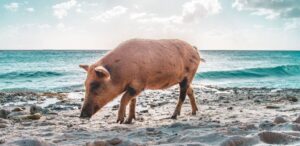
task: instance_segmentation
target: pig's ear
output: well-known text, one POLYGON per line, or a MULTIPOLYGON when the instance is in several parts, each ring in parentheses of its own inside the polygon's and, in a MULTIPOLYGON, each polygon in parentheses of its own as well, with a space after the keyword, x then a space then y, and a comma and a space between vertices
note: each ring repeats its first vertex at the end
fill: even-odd
POLYGON ((99 77, 111 78, 110 77, 110 73, 109 72, 105 67, 101 66, 97 66, 95 69, 96 72, 99 77))
POLYGON ((88 71, 89 67, 89 65, 79 65, 79 67, 85 69, 83 70, 88 71))

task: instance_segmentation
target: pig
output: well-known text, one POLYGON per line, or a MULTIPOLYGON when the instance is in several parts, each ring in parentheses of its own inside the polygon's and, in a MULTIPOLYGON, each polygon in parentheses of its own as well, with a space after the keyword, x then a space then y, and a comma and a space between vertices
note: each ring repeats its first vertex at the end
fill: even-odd
POLYGON ((189 97, 192 110, 192 115, 196 115, 196 111, 198 111, 193 91, 191 84, 201 59, 196 47, 194 47, 186 42, 178 39, 162 39, 158 40, 146 39, 131 39, 119 44, 116 48, 112 50, 98 61, 91 65, 78 65, 88 73, 85 82, 85 96, 83 105, 81 111, 80 118, 90 118, 100 109, 119 95, 122 95, 118 112, 117 123, 123 123, 130 124, 135 117, 136 97, 143 91, 147 89, 152 90, 165 89, 177 84, 179 84, 180 90, 179 98, 173 114, 170 118, 175 119, 180 115, 181 107, 187 95, 189 97), (125 120, 126 107, 129 103, 129 114, 127 119, 125 120))

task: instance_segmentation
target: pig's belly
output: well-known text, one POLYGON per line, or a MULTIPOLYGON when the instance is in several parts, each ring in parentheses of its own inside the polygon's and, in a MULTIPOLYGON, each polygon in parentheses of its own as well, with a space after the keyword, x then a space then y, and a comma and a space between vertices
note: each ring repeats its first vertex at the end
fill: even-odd
POLYGON ((177 76, 174 74, 165 74, 167 75, 163 75, 155 77, 149 78, 146 84, 146 89, 150 89, 154 90, 161 89, 165 89, 177 84, 181 81, 181 78, 177 76))

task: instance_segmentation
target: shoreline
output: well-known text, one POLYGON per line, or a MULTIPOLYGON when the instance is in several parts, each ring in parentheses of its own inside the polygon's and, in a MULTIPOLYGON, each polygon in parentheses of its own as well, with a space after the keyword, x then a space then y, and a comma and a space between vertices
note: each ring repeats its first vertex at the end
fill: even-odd
POLYGON ((13 145, 21 141, 29 143, 37 142, 56 145, 84 145, 100 143, 106 144, 119 142, 119 145, 168 145, 181 144, 186 145, 190 144, 199 145, 221 145, 228 146, 241 144, 248 145, 256 144, 260 145, 273 144, 289 144, 291 145, 300 143, 300 118, 298 122, 297 120, 300 109, 299 101, 300 89, 253 88, 229 88, 210 86, 205 86, 193 85, 195 96, 199 110, 196 116, 191 116, 191 108, 188 97, 183 105, 181 114, 176 121, 169 118, 175 108, 179 93, 177 87, 173 87, 165 90, 148 90, 142 93, 137 99, 137 109, 136 113, 137 119, 133 121, 133 124, 116 124, 119 97, 96 114, 89 121, 85 120, 79 119, 80 107, 82 103, 83 92, 57 93, 0 93, 0 102, 2 109, 0 115, 3 116, 3 110, 9 111, 10 116, 5 118, 0 119, 0 142, 4 145, 9 144, 13 145), (40 117, 35 119, 27 118, 30 113, 30 109, 34 106, 38 107, 36 113, 40 113, 40 117), (53 99, 50 104, 46 104, 49 100, 53 99), (25 102, 21 104, 16 104, 21 101, 25 102))

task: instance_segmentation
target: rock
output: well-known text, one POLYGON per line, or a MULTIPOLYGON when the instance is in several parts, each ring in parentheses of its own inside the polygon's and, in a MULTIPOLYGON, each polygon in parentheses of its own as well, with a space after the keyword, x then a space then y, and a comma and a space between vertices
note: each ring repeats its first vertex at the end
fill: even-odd
POLYGON ((108 143, 114 145, 120 144, 122 141, 122 140, 118 138, 114 138, 110 140, 107 140, 108 143))
POLYGON ((293 96, 287 96, 287 98, 289 101, 296 102, 298 101, 297 97, 293 96))
POLYGON ((4 119, 8 118, 8 116, 11 112, 8 110, 4 109, 0 109, 0 118, 4 118, 4 119))
POLYGON ((259 99, 255 99, 254 102, 257 103, 261 103, 261 100, 259 99))
POLYGON ((19 119, 20 116, 23 116, 27 114, 25 111, 21 111, 17 112, 12 112, 8 115, 7 116, 8 119, 19 119))
POLYGON ((293 131, 300 131, 300 125, 298 124, 292 124, 291 127, 293 131))
POLYGON ((112 106, 112 110, 117 110, 119 108, 119 104, 112 106))
POLYGON ((43 116, 39 113, 36 113, 32 115, 27 115, 27 118, 33 120, 37 120, 41 118, 43 116))
POLYGON ((284 117, 279 116, 275 118, 273 122, 276 124, 286 123, 288 121, 283 118, 284 117))
POLYGON ((26 108, 17 107, 15 108, 11 111, 16 112, 22 111, 26 108))
POLYGON ((281 107, 274 105, 267 105, 266 108, 269 109, 279 109, 281 107))
POLYGON ((151 132, 155 130, 155 128, 146 128, 146 131, 150 131, 151 132))
POLYGON ((146 108, 145 110, 141 110, 140 113, 148 113, 149 112, 146 108))
POLYGON ((0 144, 4 144, 5 143, 5 139, 0 139, 0 144))
POLYGON ((227 110, 233 110, 233 107, 228 107, 227 110))
POLYGON ((38 113, 42 113, 43 111, 42 107, 36 105, 32 105, 30 108, 30 113, 33 114, 38 113))
POLYGON ((294 122, 296 123, 300 123, 300 116, 298 116, 294 122))
POLYGON ((300 140, 300 138, 298 137, 297 137, 290 135, 282 133, 274 132, 262 132, 258 134, 259 137, 261 141, 262 141, 268 144, 285 144, 285 145, 290 143, 296 141, 300 140))
POLYGON ((108 145, 106 141, 93 141, 95 142, 90 142, 86 143, 86 146, 107 146, 108 145))
POLYGON ((254 145, 258 143, 258 139, 257 139, 254 137, 248 137, 236 136, 232 136, 234 137, 230 137, 221 143, 220 146, 245 146, 254 145))
POLYGON ((0 119, 0 123, 10 124, 8 123, 10 123, 9 120, 8 120, 1 118, 0 119))
POLYGON ((8 143, 7 144, 7 145, 18 146, 56 146, 52 143, 49 143, 41 139, 21 139, 8 143))
POLYGON ((3 123, 0 123, 0 128, 4 128, 8 127, 8 125, 3 123))
POLYGON ((266 130, 270 130, 271 128, 275 126, 275 124, 269 121, 264 121, 259 124, 259 128, 266 130))

